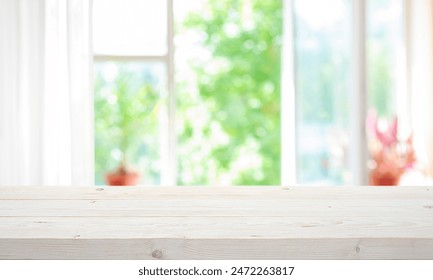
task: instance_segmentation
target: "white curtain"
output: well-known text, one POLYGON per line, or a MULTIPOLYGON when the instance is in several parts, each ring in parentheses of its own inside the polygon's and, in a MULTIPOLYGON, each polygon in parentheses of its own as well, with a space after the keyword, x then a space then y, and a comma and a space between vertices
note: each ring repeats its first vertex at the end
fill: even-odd
POLYGON ((93 185, 93 100, 91 86, 90 10, 90 0, 0 0, 0 185, 93 185))
POLYGON ((414 143, 419 161, 426 169, 428 175, 433 177, 433 0, 406 0, 407 20, 408 54, 408 90, 410 95, 411 105, 411 119, 414 135, 414 143))

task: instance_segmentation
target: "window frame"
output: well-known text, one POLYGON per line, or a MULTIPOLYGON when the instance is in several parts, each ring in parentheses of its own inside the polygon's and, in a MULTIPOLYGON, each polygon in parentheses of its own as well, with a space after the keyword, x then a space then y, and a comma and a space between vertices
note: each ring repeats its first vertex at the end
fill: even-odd
MULTIPOLYGON (((350 169, 352 176, 352 185, 367 185, 368 179, 367 161, 368 157, 365 123, 367 112, 368 101, 366 40, 367 36, 367 0, 352 1, 352 28, 353 32, 352 41, 352 85, 350 109, 351 109, 349 134, 352 145, 350 160, 350 169)), ((281 84, 281 162, 280 166, 281 172, 280 185, 298 185, 296 154, 297 147, 296 138, 296 95, 295 72, 296 60, 294 44, 294 0, 283 0, 283 34, 281 84)), ((174 14, 174 0, 166 0, 167 4, 167 53, 163 55, 145 55, 141 56, 115 55, 93 55, 94 61, 99 62, 113 61, 118 62, 133 61, 162 63, 166 68, 167 127, 163 128, 168 136, 164 143, 161 143, 161 152, 163 152, 161 175, 161 185, 172 186, 177 186, 177 172, 178 168, 177 151, 175 75, 174 14)), ((407 2, 403 1, 405 37, 409 36, 407 32, 407 2)), ((407 96, 397 98, 408 100, 407 96)), ((408 115, 408 111, 402 114, 408 115)))

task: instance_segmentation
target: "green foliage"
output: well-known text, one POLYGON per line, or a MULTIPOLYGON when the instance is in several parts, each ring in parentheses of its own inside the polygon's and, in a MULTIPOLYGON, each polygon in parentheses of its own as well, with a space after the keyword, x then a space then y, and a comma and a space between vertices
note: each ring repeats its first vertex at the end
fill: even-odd
POLYGON ((223 181, 222 176, 232 176, 229 183, 239 185, 278 185, 280 180, 280 79, 282 21, 282 0, 222 0, 208 2, 206 17, 201 13, 192 13, 178 29, 189 31, 193 30, 203 36, 202 47, 211 54, 209 60, 192 62, 196 76, 198 93, 194 94, 187 86, 179 85, 178 112, 183 122, 179 137, 181 154, 179 165, 181 173, 189 173, 193 175, 179 177, 180 184, 206 184, 223 181), (205 124, 197 125, 197 118, 188 118, 184 111, 195 110, 200 107, 205 111, 202 116, 205 124), (214 140, 225 136, 225 141, 214 140), (193 156, 184 157, 192 151, 193 156), (241 161, 250 161, 255 163, 248 164, 241 161))
POLYGON ((392 78, 390 68, 391 60, 389 46, 380 46, 380 44, 376 43, 377 47, 373 44, 375 43, 372 39, 369 55, 369 64, 375 66, 370 68, 368 75, 369 81, 369 85, 368 89, 370 98, 369 102, 372 107, 376 109, 379 115, 383 117, 391 117, 393 113, 392 92, 392 78))

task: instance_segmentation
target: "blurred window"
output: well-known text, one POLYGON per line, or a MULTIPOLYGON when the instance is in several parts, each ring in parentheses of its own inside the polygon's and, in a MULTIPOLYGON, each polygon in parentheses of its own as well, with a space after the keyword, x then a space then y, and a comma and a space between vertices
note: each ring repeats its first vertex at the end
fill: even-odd
MULTIPOLYGON (((282 169, 282 156, 294 157, 296 164, 296 183, 313 185, 345 185, 354 183, 350 163, 355 155, 353 141, 350 137, 351 121, 354 117, 350 109, 351 95, 353 89, 354 35, 354 0, 167 0, 163 1, 143 0, 94 0, 93 15, 95 63, 95 107, 96 179, 98 184, 104 184, 104 174, 125 159, 143 174, 141 184, 218 185, 280 185, 282 173, 292 171, 282 169), (281 127, 283 113, 281 84, 294 82, 296 95, 293 114, 296 134, 292 135, 296 154, 281 155, 282 146, 281 127), (281 66, 291 62, 282 58, 282 42, 293 44, 294 77, 282 77, 281 66), (293 23, 293 38, 283 38, 285 20, 293 23)), ((404 17, 402 0, 367 0, 366 21, 367 108, 375 108, 383 117, 402 112, 405 98, 404 57, 405 50, 403 29, 404 17)))

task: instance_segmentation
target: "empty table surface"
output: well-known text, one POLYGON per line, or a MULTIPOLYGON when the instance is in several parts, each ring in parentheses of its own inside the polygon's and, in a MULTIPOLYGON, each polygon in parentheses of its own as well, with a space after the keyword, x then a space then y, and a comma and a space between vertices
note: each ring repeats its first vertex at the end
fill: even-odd
POLYGON ((12 187, 0 187, 0 259, 433 259, 433 187, 214 187, 12 187))

